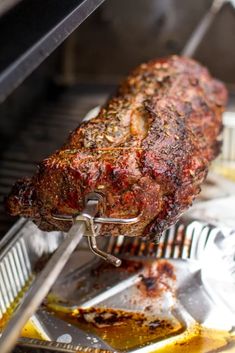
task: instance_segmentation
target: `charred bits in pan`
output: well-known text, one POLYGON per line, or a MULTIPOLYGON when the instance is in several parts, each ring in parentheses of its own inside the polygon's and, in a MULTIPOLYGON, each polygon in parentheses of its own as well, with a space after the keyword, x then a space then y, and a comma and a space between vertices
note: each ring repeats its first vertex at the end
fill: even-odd
POLYGON ((137 287, 145 297, 157 297, 161 296, 164 292, 169 291, 173 293, 174 291, 174 285, 176 278, 174 267, 169 261, 165 260, 158 260, 153 263, 146 268, 143 274, 140 275, 141 279, 140 283, 138 283, 137 287))

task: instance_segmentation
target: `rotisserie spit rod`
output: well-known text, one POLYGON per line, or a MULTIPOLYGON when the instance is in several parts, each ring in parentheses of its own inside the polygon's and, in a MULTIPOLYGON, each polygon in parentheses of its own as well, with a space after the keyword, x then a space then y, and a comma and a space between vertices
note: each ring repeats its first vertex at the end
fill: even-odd
MULTIPOLYGON (((86 232, 92 232, 89 228, 89 223, 93 225, 94 216, 96 215, 99 207, 100 201, 98 194, 93 194, 91 199, 87 198, 86 204, 83 212, 74 218, 73 224, 65 239, 52 256, 45 267, 36 278, 32 286, 26 294, 19 306, 10 320, 0 339, 0 353, 9 353, 14 346, 24 326, 40 305, 52 286, 77 246, 86 232)), ((113 256, 105 253, 106 257, 106 260, 113 263, 115 266, 119 266, 121 262, 113 256)))

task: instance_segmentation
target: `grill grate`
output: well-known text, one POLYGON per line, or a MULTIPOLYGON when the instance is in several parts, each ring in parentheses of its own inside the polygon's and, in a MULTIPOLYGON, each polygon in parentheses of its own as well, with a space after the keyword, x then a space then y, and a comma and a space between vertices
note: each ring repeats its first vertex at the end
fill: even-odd
POLYGON ((11 225, 15 222, 15 218, 7 216, 4 210, 4 198, 9 192, 12 185, 16 180, 25 176, 30 176, 35 171, 37 163, 61 146, 64 142, 70 131, 77 127, 79 123, 89 110, 95 106, 103 104, 108 95, 108 89, 103 87, 96 87, 93 92, 85 93, 74 88, 69 89, 52 101, 48 101, 42 108, 28 119, 25 120, 28 122, 24 129, 22 129, 17 138, 2 154, 2 158, 0 162, 0 238, 8 231, 11 225))
POLYGON ((179 222, 167 229, 159 239, 160 240, 156 243, 151 242, 147 239, 139 237, 131 238, 121 236, 115 237, 110 237, 107 249, 108 252, 118 256, 130 256, 159 258, 186 259, 198 259, 200 255, 205 247, 210 234, 219 232, 219 228, 213 227, 200 222, 194 221, 188 218, 187 220, 182 218, 179 222))

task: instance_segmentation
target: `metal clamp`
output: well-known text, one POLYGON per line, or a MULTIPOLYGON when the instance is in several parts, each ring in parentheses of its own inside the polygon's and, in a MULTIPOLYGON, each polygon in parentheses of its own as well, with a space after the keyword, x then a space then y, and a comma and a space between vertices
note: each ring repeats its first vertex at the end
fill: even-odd
MULTIPOLYGON (((99 234, 100 224, 133 224, 138 222, 140 218, 140 215, 136 217, 132 218, 125 219, 117 218, 99 217, 95 217, 91 216, 87 208, 86 211, 74 216, 67 215, 53 214, 52 217, 57 220, 73 222, 74 223, 78 221, 82 221, 86 222, 87 230, 86 234, 89 247, 92 252, 106 261, 112 264, 118 268, 121 264, 121 260, 111 254, 105 252, 99 249, 97 245, 96 238, 99 234)), ((97 202, 97 200, 102 207, 103 203, 103 199, 101 195, 97 193, 91 193, 86 196, 86 203, 89 208, 89 204, 87 201, 93 201, 97 202)))
MULTIPOLYGON (((130 224, 134 224, 138 222, 140 218, 140 214, 136 217, 124 219, 120 218, 102 217, 93 217, 94 223, 103 224, 119 224, 123 225, 130 224)), ((53 214, 52 217, 57 220, 61 221, 65 221, 74 222, 74 218, 75 220, 78 216, 67 215, 61 214, 53 214)))

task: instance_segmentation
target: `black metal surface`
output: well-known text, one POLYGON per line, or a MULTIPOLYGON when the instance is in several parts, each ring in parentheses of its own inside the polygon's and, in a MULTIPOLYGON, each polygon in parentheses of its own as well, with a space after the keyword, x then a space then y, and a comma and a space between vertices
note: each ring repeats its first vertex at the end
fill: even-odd
POLYGON ((0 63, 0 102, 4 101, 7 96, 47 57, 105 0, 59 0, 23 0, 11 10, 6 13, 0 20, 0 46, 1 50, 0 63))
POLYGON ((14 6, 19 2, 23 0, 1 0, 0 3, 0 16, 2 15, 7 11, 14 6))
POLYGON ((12 224, 16 221, 15 217, 11 217, 7 215, 4 209, 4 198, 9 192, 14 182, 18 179, 26 176, 30 176, 36 169, 37 163, 61 146, 65 141, 70 131, 77 127, 79 123, 90 109, 98 105, 103 104, 112 88, 110 87, 96 85, 92 89, 86 88, 71 88, 63 92, 59 93, 57 97, 48 101, 37 111, 30 113, 30 116, 22 117, 23 124, 12 143, 5 147, 5 151, 1 151, 0 162, 0 239, 7 232, 12 224))

